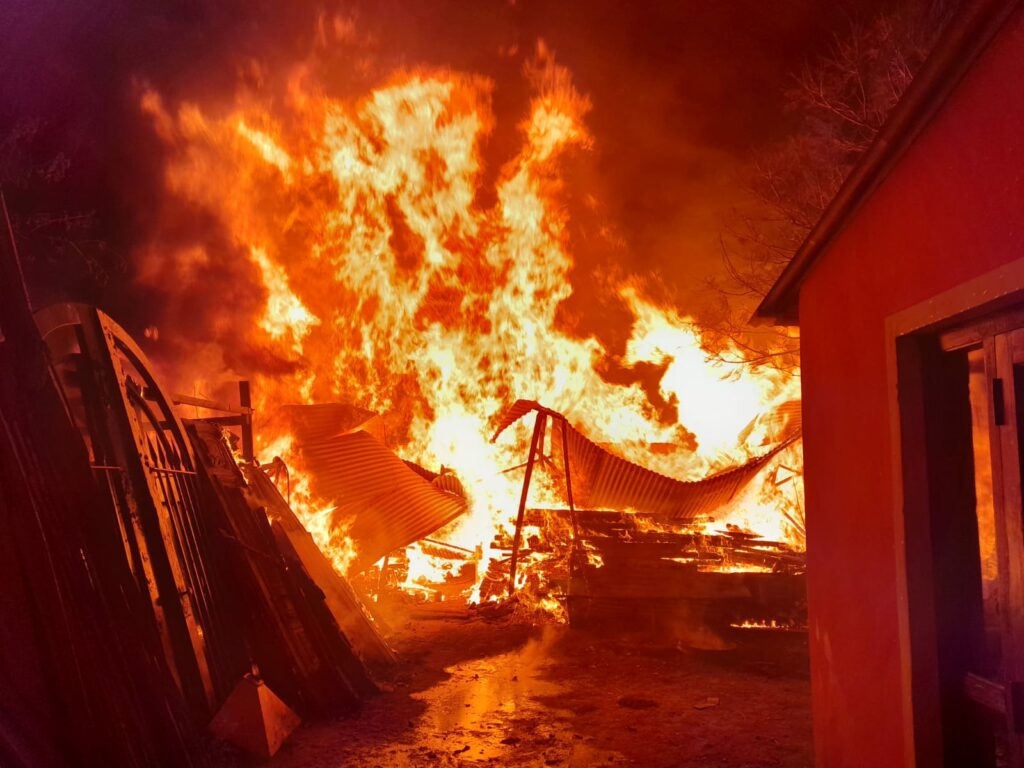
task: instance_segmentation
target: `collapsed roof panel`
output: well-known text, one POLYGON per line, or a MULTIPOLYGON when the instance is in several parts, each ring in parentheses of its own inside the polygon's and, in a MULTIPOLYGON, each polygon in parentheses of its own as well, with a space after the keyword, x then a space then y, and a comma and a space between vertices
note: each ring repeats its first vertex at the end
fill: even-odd
POLYGON ((585 508, 631 510, 666 516, 675 520, 689 520, 701 515, 712 513, 726 504, 757 475, 767 462, 787 444, 782 444, 742 465, 697 481, 679 481, 639 466, 608 452, 585 437, 573 427, 568 426, 568 443, 573 486, 579 505, 585 508))
POLYGON ((320 404, 287 405, 282 408, 289 420, 297 442, 301 444, 308 444, 322 441, 358 430, 370 433, 383 443, 385 440, 382 420, 376 413, 353 405, 342 403, 324 403, 320 404))
MULTIPOLYGON (((563 415, 545 408, 535 401, 519 400, 503 415, 493 439, 514 422, 532 411, 544 412, 558 420, 564 429, 554 430, 555 439, 561 440, 567 434, 570 471, 576 505, 581 508, 597 509, 628 510, 665 516, 677 521, 690 520, 700 515, 712 513, 727 503, 758 474, 770 459, 798 438, 798 432, 789 432, 783 440, 766 452, 741 465, 698 481, 682 481, 662 475, 621 458, 590 440, 568 423, 563 415)), ((561 456, 561 450, 554 449, 554 456, 561 456)))
POLYGON ((357 550, 353 570, 365 568, 392 550, 409 544, 431 534, 467 511, 468 501, 443 474, 430 481, 415 471, 366 431, 357 431, 298 446, 312 479, 311 488, 317 496, 336 506, 331 523, 337 529, 345 529, 357 550))

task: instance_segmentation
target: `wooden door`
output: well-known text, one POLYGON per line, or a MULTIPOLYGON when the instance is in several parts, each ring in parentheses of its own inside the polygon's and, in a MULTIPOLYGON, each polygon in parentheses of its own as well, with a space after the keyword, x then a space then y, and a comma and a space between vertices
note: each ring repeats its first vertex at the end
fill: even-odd
POLYGON ((964 678, 964 692, 982 713, 991 727, 996 767, 1024 768, 1024 576, 1024 502, 1021 497, 1024 468, 1024 328, 988 336, 968 354, 975 466, 974 474, 981 590, 982 627, 964 678))

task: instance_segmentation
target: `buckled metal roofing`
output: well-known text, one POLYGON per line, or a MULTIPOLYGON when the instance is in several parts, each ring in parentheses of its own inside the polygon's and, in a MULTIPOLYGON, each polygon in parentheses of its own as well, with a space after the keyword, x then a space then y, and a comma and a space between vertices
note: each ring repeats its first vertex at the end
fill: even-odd
POLYGON ((377 413, 345 403, 323 403, 321 404, 285 405, 282 409, 287 416, 298 444, 307 444, 317 442, 339 435, 361 430, 372 434, 382 442, 385 442, 382 423, 377 413))
POLYGON ((367 432, 355 431, 298 446, 311 476, 313 492, 336 507, 332 515, 332 524, 339 530, 347 528, 346 533, 355 544, 357 553, 353 568, 357 570, 364 568, 398 547, 405 546, 433 533, 466 511, 468 504, 459 484, 446 474, 438 475, 432 483, 416 472, 367 432))
MULTIPOLYGON (((519 400, 502 417, 494 439, 508 426, 532 411, 539 411, 552 415, 566 426, 570 472, 576 504, 579 508, 625 510, 661 515, 676 520, 688 520, 703 514, 709 514, 725 505, 758 474, 770 459, 799 438, 799 430, 788 431, 785 437, 771 449, 741 465, 697 481, 683 481, 668 477, 621 458, 590 440, 568 422, 565 417, 532 401, 519 400)), ((560 440, 563 431, 555 429, 553 439, 560 440)), ((559 456, 561 450, 553 449, 552 454, 559 456)))

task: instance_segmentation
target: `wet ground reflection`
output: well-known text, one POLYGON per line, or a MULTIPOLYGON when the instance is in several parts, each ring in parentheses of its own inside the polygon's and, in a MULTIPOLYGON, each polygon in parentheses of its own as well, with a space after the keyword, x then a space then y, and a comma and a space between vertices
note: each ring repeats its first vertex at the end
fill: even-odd
POLYGON ((632 765, 647 768, 703 768, 707 766, 805 767, 811 764, 806 642, 800 636, 761 638, 739 643, 739 650, 711 654, 658 644, 647 638, 597 637, 556 625, 534 626, 512 621, 449 620, 408 622, 395 639, 404 661, 394 680, 357 717, 303 726, 270 765, 274 768, 418 768, 422 766, 508 766, 512 767, 632 765))

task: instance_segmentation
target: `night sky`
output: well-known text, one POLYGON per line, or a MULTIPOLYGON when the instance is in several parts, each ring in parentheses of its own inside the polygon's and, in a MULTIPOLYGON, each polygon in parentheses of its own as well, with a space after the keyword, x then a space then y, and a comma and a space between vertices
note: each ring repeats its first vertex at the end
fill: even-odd
POLYGON ((580 285, 600 274, 656 274, 682 312, 699 312, 706 297, 706 279, 720 269, 719 235, 723 216, 746 201, 740 181, 742 164, 792 129, 794 118, 785 111, 783 95, 798 67, 824 52, 834 35, 892 5, 881 1, 823 3, 812 0, 687 0, 683 2, 398 2, 357 3, 189 2, 6 0, 0 4, 2 95, 0 99, 0 135, 9 135, 13 126, 34 125, 36 135, 22 164, 44 164, 59 152, 67 169, 54 183, 8 183, 7 196, 16 216, 42 211, 95 211, 87 238, 98 243, 93 267, 83 268, 73 253, 49 254, 45 242, 26 243, 32 293, 39 306, 57 299, 82 299, 100 304, 135 331, 151 322, 150 306, 132 283, 132 251, 145 237, 160 199, 161 150, 138 106, 139 87, 150 84, 169 98, 191 98, 206 105, 227 104, 249 58, 284 66, 309 49, 320 13, 354 19, 356 36, 332 63, 338 92, 363 93, 398 67, 433 66, 478 73, 494 80, 497 127, 486 150, 494 173, 512 146, 529 97, 522 64, 542 38, 594 105, 588 122, 596 142, 572 182, 601 201, 601 214, 619 236, 619 246, 590 249, 581 241, 577 254, 580 285))

